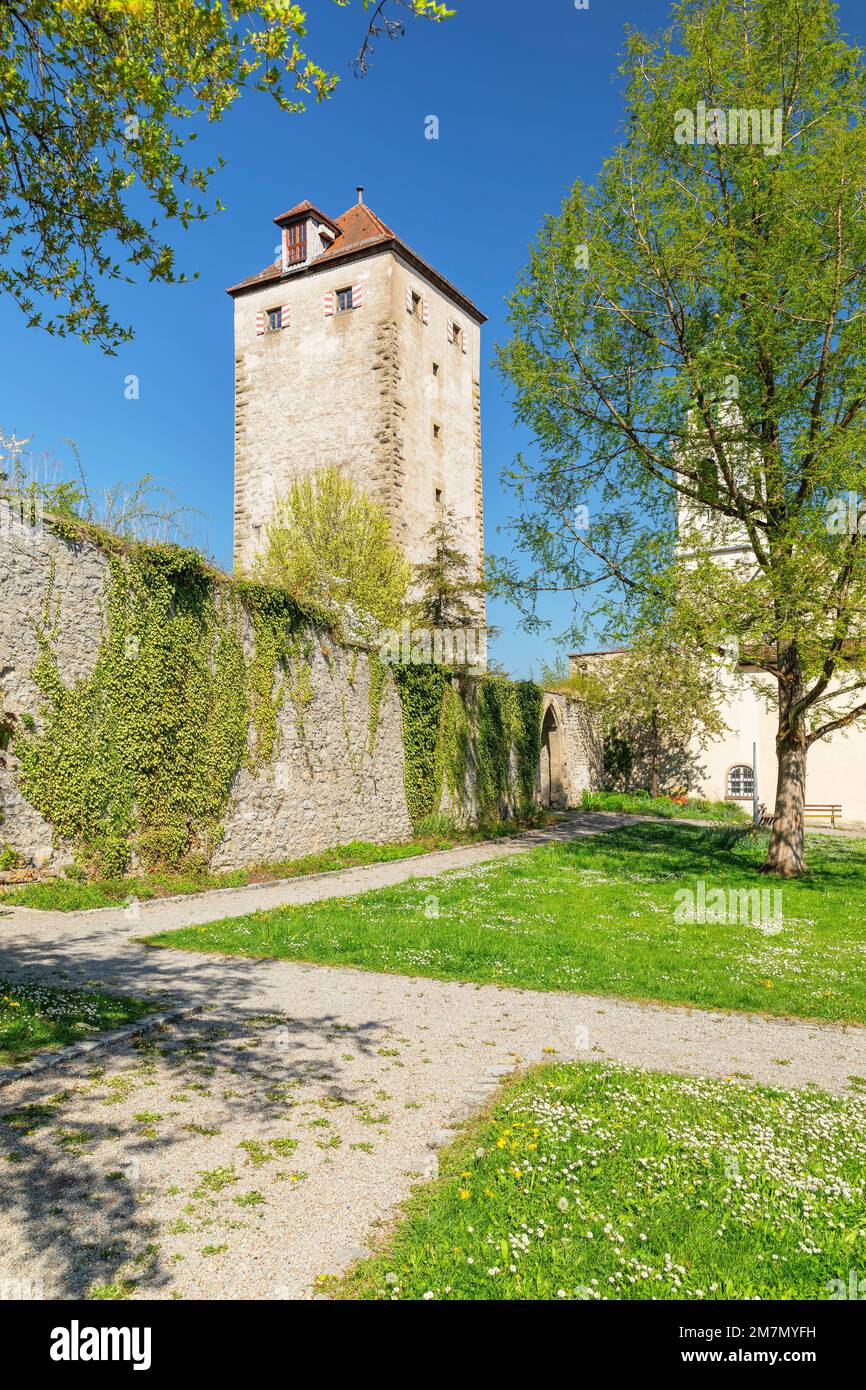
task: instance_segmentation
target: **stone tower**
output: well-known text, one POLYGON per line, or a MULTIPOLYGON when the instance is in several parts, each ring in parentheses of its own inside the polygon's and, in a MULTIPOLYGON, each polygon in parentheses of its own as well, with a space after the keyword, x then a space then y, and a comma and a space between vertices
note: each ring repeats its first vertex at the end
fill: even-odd
POLYGON ((427 558, 423 540, 443 510, 452 514, 459 529, 460 545, 480 574, 483 557, 480 402, 480 329, 486 318, 468 299, 404 243, 364 202, 361 188, 355 205, 333 220, 306 200, 274 219, 281 235, 280 254, 271 265, 228 290, 234 302, 235 382, 234 558, 236 570, 247 568, 263 541, 274 501, 291 477, 329 465, 339 466, 388 509, 395 538, 413 564, 427 558))

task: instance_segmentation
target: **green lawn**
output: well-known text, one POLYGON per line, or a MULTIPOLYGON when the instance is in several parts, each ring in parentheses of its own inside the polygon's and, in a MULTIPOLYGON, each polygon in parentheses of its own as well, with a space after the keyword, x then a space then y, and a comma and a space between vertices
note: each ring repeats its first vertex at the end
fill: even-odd
POLYGON ((120 997, 94 990, 48 987, 38 983, 17 983, 0 977, 0 1066, 26 1062, 36 1052, 65 1046, 94 1036, 102 1031, 123 1026, 154 1010, 154 1003, 130 997, 120 997))
POLYGON ((866 1266, 866 1092, 838 1099, 816 1091, 791 1092, 592 1065, 558 1065, 529 1073, 510 1086, 491 1114, 476 1123, 442 1156, 441 1177, 416 1192, 385 1251, 362 1263, 330 1291, 337 1297, 356 1299, 827 1299, 866 1266))
POLYGON ((405 842, 383 844, 361 841, 355 841, 307 856, 221 873, 198 870, 174 871, 87 881, 74 877, 59 877, 41 882, 29 883, 0 891, 0 903, 53 911, 73 911, 122 905, 133 899, 142 901, 169 896, 190 894, 217 888, 228 888, 406 858, 516 832, 522 827, 517 821, 499 823, 474 830, 461 831, 450 825, 445 817, 432 817, 431 822, 441 821, 442 825, 429 833, 422 833, 405 842))
POLYGON ((648 794, 635 794, 600 792, 584 790, 582 794, 581 809, 586 810, 616 812, 664 818, 702 819, 717 822, 746 824, 751 818, 751 803, 741 803, 733 801, 712 801, 700 798, 687 798, 683 804, 665 796, 652 797, 648 794), (749 814, 743 809, 743 805, 748 806, 749 814))
POLYGON ((521 855, 359 896, 264 912, 149 938, 150 945, 355 966, 372 970, 554 990, 564 990, 866 1023, 866 842, 813 834, 808 840, 809 876, 795 882, 769 884, 757 874, 766 841, 747 832, 644 823, 563 844, 550 844, 521 855), (782 930, 768 932, 750 923, 683 923, 674 918, 678 888, 696 890, 699 879, 710 889, 778 889, 782 895, 782 930))

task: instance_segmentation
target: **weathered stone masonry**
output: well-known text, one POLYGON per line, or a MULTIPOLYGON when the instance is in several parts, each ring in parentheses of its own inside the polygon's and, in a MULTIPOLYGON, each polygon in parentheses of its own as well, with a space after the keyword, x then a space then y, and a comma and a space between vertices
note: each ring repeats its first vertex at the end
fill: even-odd
MULTIPOLYGON (((408 838, 411 828, 404 787, 404 756, 400 700, 390 674, 386 675, 372 748, 370 740, 370 662, 366 652, 343 647, 324 631, 312 635, 311 698, 301 719, 291 700, 286 700, 278 713, 279 751, 273 762, 254 771, 244 766, 236 775, 224 819, 224 834, 211 859, 213 868, 226 869, 307 854, 356 839, 384 842, 408 838)), ((39 653, 36 624, 49 592, 53 594, 52 623, 60 675, 66 685, 87 677, 94 668, 103 628, 108 561, 91 542, 68 543, 47 530, 41 538, 5 533, 0 546, 0 711, 18 724, 25 715, 40 723, 40 696, 32 675, 39 653)), ((0 839, 30 863, 55 869, 72 860, 71 846, 55 842, 52 828, 21 795, 14 750, 0 751, 0 839)), ((548 694, 544 705, 553 704, 564 736, 566 799, 574 802, 593 776, 593 732, 581 704, 548 694)), ((471 786, 464 814, 470 821, 474 813, 471 786)), ((247 621, 244 639, 252 653, 252 629, 247 621)))
POLYGON ((235 359, 235 569, 248 570, 263 546, 274 503, 292 479, 328 465, 339 467, 387 510, 395 538, 413 564, 430 559, 429 531, 448 513, 473 572, 480 576, 483 562, 480 369, 482 312, 413 252, 365 205, 360 203, 332 221, 306 201, 275 220, 283 237, 283 254, 270 266, 233 287, 235 359))

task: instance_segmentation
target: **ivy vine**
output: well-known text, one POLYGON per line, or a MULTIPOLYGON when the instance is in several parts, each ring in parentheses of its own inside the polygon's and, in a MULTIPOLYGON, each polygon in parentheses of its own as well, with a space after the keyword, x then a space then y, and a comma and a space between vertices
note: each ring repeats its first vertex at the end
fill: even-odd
MULTIPOLYGON (((307 708, 312 700, 313 634, 330 626, 322 614, 301 605, 286 591, 223 577, 195 552, 170 544, 132 545, 109 538, 102 547, 107 558, 104 626, 91 674, 66 685, 55 653, 60 621, 52 569, 42 612, 35 624, 40 652, 33 673, 42 700, 38 722, 23 714, 14 731, 2 722, 3 745, 13 740, 22 792, 59 835, 72 843, 82 868, 97 875, 121 874, 134 860, 148 869, 207 863, 223 832, 222 822, 237 771, 269 764, 279 755, 279 714, 287 698, 293 703, 302 739, 307 708)), ((529 809, 534 797, 541 738, 542 692, 538 686, 497 676, 470 678, 435 665, 409 663, 391 667, 401 703, 406 802, 413 825, 439 810, 445 788, 455 809, 467 814, 473 799, 481 822, 529 809)), ((368 652, 369 722, 365 753, 373 755, 388 666, 377 652, 368 652)), ((356 779, 363 773, 350 756, 356 779)))
POLYGON ((451 679, 449 672, 435 665, 396 664, 392 669, 400 697, 404 752, 404 784, 408 810, 413 826, 437 810, 442 787, 439 778, 440 760, 438 754, 443 694, 451 679))
POLYGON ((532 682, 513 682, 502 676, 459 679, 440 666, 404 664, 393 667, 401 702, 404 749, 404 777, 407 803, 413 826, 439 809, 445 786, 456 809, 466 814, 474 788, 477 818, 487 824, 517 812, 525 814, 533 804, 541 744, 542 690, 532 682))
POLYGON ((467 703, 472 701, 473 689, 468 682, 459 686, 453 678, 443 692, 437 750, 437 770, 436 803, 440 805, 443 789, 447 789, 452 807, 462 815, 466 812, 470 796, 469 779, 472 744, 472 724, 467 703))
POLYGON ((502 676, 486 676, 479 682, 477 710, 476 786, 480 816, 485 820, 492 819, 513 809, 525 814, 533 803, 541 748, 542 690, 531 681, 513 682, 502 676), (512 793, 512 749, 515 762, 516 785, 512 793))
POLYGON ((51 586, 37 630, 40 653, 33 674, 42 698, 40 725, 15 737, 22 792, 59 834, 72 842, 83 865, 93 874, 118 874, 127 869, 133 856, 148 868, 207 862, 222 834, 221 823, 234 778, 245 760, 257 765, 275 756, 278 711, 283 697, 277 677, 279 665, 300 651, 298 629, 315 619, 284 593, 218 579, 197 553, 165 544, 108 551, 105 626, 92 672, 68 687, 62 680, 55 651, 58 617, 53 615, 51 586), (244 610, 252 620, 254 653, 249 662, 244 651, 244 610), (256 735, 250 752, 248 738, 251 723, 256 735))
POLYGON ((382 699, 388 666, 377 651, 369 650, 368 657, 369 684, 368 689, 369 719, 368 736, 368 752, 371 756, 375 749, 382 699))

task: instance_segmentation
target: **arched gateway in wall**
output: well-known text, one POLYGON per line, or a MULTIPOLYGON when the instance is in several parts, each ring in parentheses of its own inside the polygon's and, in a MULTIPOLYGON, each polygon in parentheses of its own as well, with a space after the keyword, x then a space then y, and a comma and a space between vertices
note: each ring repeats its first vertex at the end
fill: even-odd
POLYGON ((566 803, 564 756, 562 733, 560 719, 553 701, 548 701, 543 715, 541 737, 541 749, 539 775, 539 800, 542 806, 564 807, 566 803))

